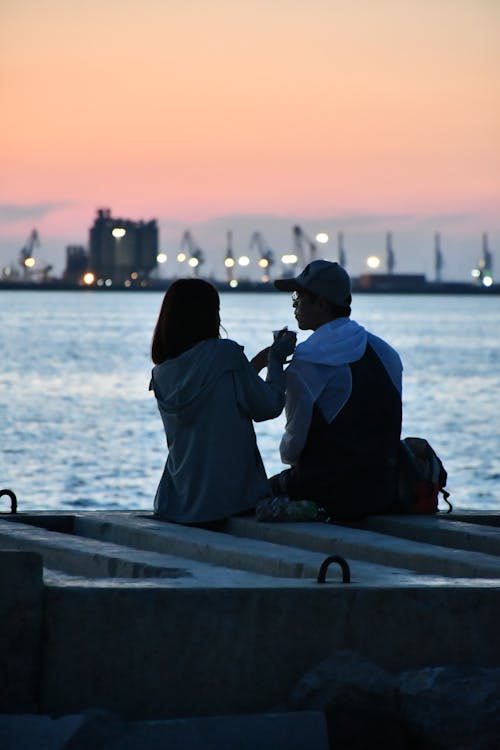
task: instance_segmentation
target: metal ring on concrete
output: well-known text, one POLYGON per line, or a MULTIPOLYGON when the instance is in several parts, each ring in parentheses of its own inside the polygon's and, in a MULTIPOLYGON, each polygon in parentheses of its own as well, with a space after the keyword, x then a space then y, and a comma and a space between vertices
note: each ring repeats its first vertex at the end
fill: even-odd
POLYGON ((15 494, 12 490, 8 489, 1 489, 0 492, 0 496, 1 498, 4 494, 10 497, 11 501, 11 508, 10 513, 12 514, 16 514, 17 512, 17 498, 15 494))
POLYGON ((329 565, 333 562, 338 563, 342 571, 342 583, 350 583, 350 569, 348 563, 343 557, 337 555, 333 555, 326 558, 321 565, 318 573, 317 580, 318 583, 326 583, 326 575, 329 565))

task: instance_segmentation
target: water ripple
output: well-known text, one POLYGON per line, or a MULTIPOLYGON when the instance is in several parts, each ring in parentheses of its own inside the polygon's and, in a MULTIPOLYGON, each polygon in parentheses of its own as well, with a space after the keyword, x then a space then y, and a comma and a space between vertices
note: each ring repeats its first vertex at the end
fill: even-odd
MULTIPOLYGON (((18 493, 20 509, 133 508, 150 509, 166 456, 165 439, 154 399, 148 389, 151 367, 148 348, 161 299, 161 294, 105 294, 2 292, 0 299, 0 345, 3 357, 0 364, 1 482, 18 493)), ((397 347, 404 361, 404 434, 426 436, 446 463, 454 507, 499 507, 500 437, 496 412, 500 397, 500 339, 492 334, 500 318, 500 298, 360 296, 354 300, 353 318, 397 347)), ((284 325, 297 329, 288 295, 226 295, 222 296, 222 319, 229 336, 243 344, 249 357, 270 343, 271 331, 284 325)), ((283 469, 277 450, 285 421, 283 417, 256 425, 259 446, 269 475, 283 469)), ((299 331, 299 341, 307 335, 299 331)))

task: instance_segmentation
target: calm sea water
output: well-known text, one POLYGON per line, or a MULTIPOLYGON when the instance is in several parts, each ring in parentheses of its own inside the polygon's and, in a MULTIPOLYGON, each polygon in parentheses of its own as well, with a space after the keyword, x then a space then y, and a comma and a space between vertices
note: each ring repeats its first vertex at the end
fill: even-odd
MULTIPOLYGON (((149 355, 150 340, 162 298, 161 293, 129 293, 1 291, 0 296, 0 441, 0 485, 16 491, 20 509, 151 508, 166 456, 165 438, 154 398, 148 390, 151 366, 149 355)), ((403 435, 425 436, 441 456, 450 476, 448 484, 456 508, 500 508, 500 437, 498 408, 500 401, 500 297, 401 296, 359 295, 354 301, 352 317, 398 349, 405 365, 403 435)), ((249 358, 271 342, 271 331, 284 325, 296 329, 289 296, 285 294, 222 294, 222 321, 229 337, 242 343, 249 358)), ((256 426, 259 445, 269 474, 282 469, 277 449, 284 423, 282 417, 256 426)))

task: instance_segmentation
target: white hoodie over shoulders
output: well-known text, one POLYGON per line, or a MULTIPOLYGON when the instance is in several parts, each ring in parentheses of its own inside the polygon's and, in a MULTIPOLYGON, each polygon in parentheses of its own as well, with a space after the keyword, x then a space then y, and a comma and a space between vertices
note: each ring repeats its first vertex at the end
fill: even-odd
POLYGON ((336 319, 321 326, 311 334, 307 340, 297 346, 292 360, 286 372, 286 428, 280 444, 280 452, 283 463, 293 466, 297 464, 300 455, 305 445, 315 403, 327 422, 332 422, 345 405, 351 394, 352 384, 349 363, 359 360, 364 354, 368 342, 383 364, 397 390, 401 395, 402 383, 402 365, 398 353, 383 340, 366 331, 363 327, 348 317, 336 319))

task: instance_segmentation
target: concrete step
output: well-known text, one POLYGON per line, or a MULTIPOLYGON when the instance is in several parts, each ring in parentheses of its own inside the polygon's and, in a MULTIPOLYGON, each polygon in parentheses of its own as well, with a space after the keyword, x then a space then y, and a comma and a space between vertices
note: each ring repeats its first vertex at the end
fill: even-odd
MULTIPOLYGON (((316 584, 319 569, 325 558, 324 554, 297 549, 255 540, 242 540, 229 535, 138 518, 125 513, 121 520, 115 516, 109 521, 105 513, 72 518, 70 522, 49 516, 35 518, 36 526, 17 522, 0 521, 0 548, 38 552, 43 557, 45 582, 53 584, 104 585, 117 579, 139 584, 149 579, 160 585, 178 587, 273 586, 279 580, 281 587, 305 581, 316 584), (65 533, 52 528, 66 528, 65 533), (174 547, 178 554, 169 554, 174 547)), ((405 585, 416 582, 409 572, 355 561, 351 565, 351 583, 371 585, 392 584, 405 585)), ((342 583, 341 570, 333 565, 327 578, 329 584, 342 583)))
MULTIPOLYGON (((6 548, 38 551, 43 555, 45 567, 61 571, 68 575, 92 578, 169 579, 169 585, 264 585, 267 578, 315 581, 321 564, 326 556, 339 555, 346 558, 351 568, 352 582, 361 585, 408 585, 438 583, 451 579, 500 579, 499 529, 435 517, 372 517, 357 526, 314 523, 263 523, 249 517, 230 518, 222 532, 166 523, 147 513, 118 511, 104 513, 95 511, 71 514, 20 514, 15 521, 0 519, 0 544, 6 548)), ((328 580, 341 582, 341 575, 332 567, 328 580)))
POLYGON ((259 523, 249 518, 232 519, 221 533, 163 523, 144 512, 83 512, 74 514, 38 513, 0 522, 0 571, 4 571, 0 611, 0 663, 10 666, 16 685, 16 705, 3 703, 4 710, 54 716, 78 714, 92 707, 120 713, 126 720, 259 713, 284 704, 293 686, 315 665, 344 648, 363 655, 390 671, 442 665, 500 665, 500 586, 497 555, 451 548, 371 530, 322 524, 259 523), (308 571, 316 571, 317 561, 332 553, 343 554, 352 566, 354 585, 319 585, 308 571), (41 557, 55 567, 72 572, 42 574, 41 557), (416 569, 440 569, 447 574, 404 572, 409 564, 416 569), (265 570, 288 570, 306 578, 266 574, 265 570), (239 569, 235 566, 262 565, 260 573, 239 569), (1 551, 3 546, 37 553, 1 551), (455 570, 467 571, 467 577, 452 577, 455 570), (156 545, 159 549, 143 549, 141 545, 156 545))
POLYGON ((415 541, 361 528, 355 528, 342 525, 315 523, 260 523, 252 518, 232 518, 228 523, 228 528, 231 534, 243 537, 271 541, 280 544, 331 554, 331 550, 345 557, 413 571, 423 574, 457 578, 500 578, 500 558, 495 555, 472 551, 466 551, 423 541, 415 541))
MULTIPOLYGON (((151 517, 124 513, 111 515, 103 514, 96 516, 75 516, 74 523, 75 533, 124 546, 172 554, 180 558, 188 558, 199 561, 280 578, 309 579, 315 582, 320 567, 326 556, 337 554, 335 546, 325 547, 324 551, 308 550, 297 546, 245 537, 159 521, 151 517)), ((349 559, 351 582, 359 584, 377 584, 406 585, 417 582, 415 576, 407 569, 349 559)), ((341 578, 338 569, 334 565, 327 580, 340 582, 341 578)))
MULTIPOLYGON (((134 548, 77 535, 53 531, 23 523, 0 520, 0 548, 7 550, 16 550, 36 552, 42 556, 46 575, 51 582, 62 582, 78 578, 82 584, 91 581, 119 579, 144 583, 148 579, 170 587, 198 586, 207 587, 258 585, 266 585, 268 578, 239 570, 197 562, 187 558, 134 548)), ((50 526, 52 518, 47 516, 50 526)))
POLYGON ((356 527, 419 542, 424 542, 444 547, 472 552, 479 552, 500 557, 500 527, 493 525, 487 525, 482 515, 482 523, 478 523, 468 514, 460 515, 454 513, 455 517, 446 515, 433 517, 425 516, 373 516, 368 518, 356 527))
MULTIPOLYGON (((319 570, 326 557, 338 552, 335 545, 326 544, 323 551, 310 550, 295 546, 162 522, 144 514, 120 512, 85 512, 72 516, 41 514, 26 516, 18 515, 16 522, 0 521, 0 547, 38 552, 43 556, 46 582, 56 584, 103 585, 118 578, 139 584, 146 579, 153 579, 170 587, 203 586, 270 586, 276 583, 287 586, 299 581, 316 584, 319 570)), ((405 586, 425 583, 422 576, 404 568, 349 558, 350 583, 363 586, 405 586)), ((332 565, 327 572, 327 584, 342 585, 342 573, 338 565, 332 565)), ((424 577, 427 584, 447 583, 445 578, 435 575, 424 577)))

